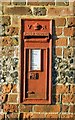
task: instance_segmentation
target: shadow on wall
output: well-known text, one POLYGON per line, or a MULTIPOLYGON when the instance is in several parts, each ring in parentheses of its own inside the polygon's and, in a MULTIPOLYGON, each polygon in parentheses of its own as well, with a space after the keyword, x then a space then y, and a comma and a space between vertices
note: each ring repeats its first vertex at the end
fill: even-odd
POLYGON ((56 83, 57 83, 56 79, 58 75, 58 73, 55 68, 56 63, 55 58, 56 58, 55 51, 55 46, 54 48, 55 44, 55 40, 57 40, 58 39, 56 34, 55 21, 53 19, 52 24, 52 42, 53 40, 52 44, 53 48, 52 46, 52 104, 56 104, 56 83))
POLYGON ((56 52, 55 48, 56 50, 55 45, 55 40, 57 40, 58 39, 56 34, 55 21, 53 19, 52 28, 52 38, 53 42, 52 47, 53 45, 52 50, 52 56, 53 54, 52 59, 52 84, 56 84, 56 81, 55 81, 57 77, 57 73, 58 74, 56 70, 55 69, 55 63, 56 65, 55 57, 56 59, 55 50, 56 52))

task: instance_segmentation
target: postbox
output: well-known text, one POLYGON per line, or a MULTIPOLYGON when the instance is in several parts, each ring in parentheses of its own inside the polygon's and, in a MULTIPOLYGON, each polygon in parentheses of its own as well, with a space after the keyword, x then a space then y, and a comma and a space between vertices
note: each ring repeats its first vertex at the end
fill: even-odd
POLYGON ((51 91, 52 73, 52 41, 51 37, 52 33, 52 20, 46 19, 22 19, 21 22, 21 102, 25 104, 51 104, 51 91))

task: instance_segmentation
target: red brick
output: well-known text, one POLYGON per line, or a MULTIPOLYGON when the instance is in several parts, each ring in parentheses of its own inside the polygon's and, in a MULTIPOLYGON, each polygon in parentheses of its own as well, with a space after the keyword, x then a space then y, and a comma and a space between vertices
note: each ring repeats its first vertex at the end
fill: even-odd
POLYGON ((0 92, 2 92, 2 85, 0 83, 0 92))
POLYGON ((33 118, 34 118, 38 120, 38 118, 45 118, 45 114, 43 113, 38 114, 40 113, 35 113, 30 117, 33 118))
POLYGON ((12 88, 12 93, 17 93, 17 85, 15 83, 12 88))
POLYGON ((34 106, 34 111, 37 112, 60 112, 60 105, 39 105, 41 106, 38 105, 36 106, 34 106), (55 110, 55 108, 56 108, 56 109, 55 110))
POLYGON ((10 16, 0 16, 1 21, 2 19, 1 23, 2 25, 6 25, 6 26, 11 24, 10 18, 11 20, 10 16))
POLYGON ((10 5, 10 0, 5 1, 7 0, 0 0, 2 1, 2 5, 10 5))
POLYGON ((11 91, 12 85, 10 84, 6 84, 8 85, 3 85, 2 90, 3 93, 9 93, 11 91))
POLYGON ((69 94, 67 93, 74 94, 75 92, 75 85, 70 85, 70 90, 68 85, 55 85, 57 86, 53 86, 52 91, 53 94, 69 94))
POLYGON ((75 18, 73 17, 69 18, 68 19, 68 26, 71 27, 75 27, 75 18))
POLYGON ((21 104, 20 107, 20 112, 31 112, 32 110, 32 106, 30 105, 25 105, 21 104))
POLYGON ((64 18, 56 18, 55 21, 55 26, 59 26, 57 27, 61 26, 65 26, 66 22, 66 19, 64 18))
MULTIPOLYGON (((18 57, 18 53, 19 55, 18 50, 19 50, 17 46, 14 51, 15 56, 18 57)), ((16 93, 17 91, 15 87, 14 90, 16 93), (16 90, 16 91, 15 91, 15 90, 16 90)))
POLYGON ((12 35, 10 36, 17 35, 19 34, 19 28, 17 27, 7 27, 6 30, 6 35, 12 35))
POLYGON ((62 105, 62 112, 68 112, 69 110, 69 106, 67 105, 62 105))
POLYGON ((0 113, 0 120, 4 120, 5 119, 5 115, 0 113))
POLYGON ((44 106, 34 106, 34 111, 37 112, 44 112, 44 106))
POLYGON ((1 113, 2 106, 0 103, 0 111, 1 113))
POLYGON ((17 99, 18 95, 16 94, 9 94, 8 98, 8 102, 15 103, 17 103, 17 99))
POLYGON ((56 35, 59 36, 62 34, 62 28, 56 28, 56 35))
POLYGON ((43 119, 48 118, 46 119, 50 118, 54 118, 54 120, 58 120, 56 119, 60 116, 57 114, 49 114, 51 113, 47 114, 46 113, 46 117, 45 114, 41 113, 42 114, 36 113, 21 113, 20 116, 20 118, 23 118, 21 119, 25 118, 29 119, 28 118, 34 119, 34 118, 38 120, 38 118, 43 118, 41 119, 45 118, 43 119))
POLYGON ((17 120, 18 118, 18 114, 12 113, 10 113, 6 115, 6 117, 13 120, 16 119, 17 120))
POLYGON ((65 94, 67 95, 62 95, 62 102, 65 103, 75 103, 75 95, 73 94, 67 94, 69 95, 65 94))
POLYGON ((70 48, 64 48, 64 56, 65 58, 73 55, 73 48, 68 49, 70 48))
POLYGON ((62 102, 65 103, 70 103, 70 95, 63 95, 62 98, 62 102))
POLYGON ((75 46, 75 38, 71 38, 70 41, 70 46, 73 47, 75 46))
POLYGON ((73 7, 74 5, 75 7, 75 1, 73 0, 69 0, 69 5, 73 7))
POLYGON ((68 119, 73 120, 73 114, 61 114, 61 118, 64 118, 62 119, 61 120, 65 119, 64 120, 68 119))
POLYGON ((58 46, 67 46, 68 42, 67 44, 67 38, 57 38, 59 39, 55 40, 55 45, 58 46))
POLYGON ((12 46, 13 44, 12 38, 10 37, 2 37, 2 46, 12 46))
POLYGON ((2 47, 2 37, 0 37, 0 47, 2 47))
POLYGON ((75 105, 71 105, 70 108, 70 113, 75 113, 75 105))
POLYGON ((4 112, 18 112, 18 105, 16 104, 4 104, 3 109, 4 112))
POLYGON ((4 48, 2 51, 2 55, 5 56, 9 57, 14 56, 14 47, 7 47, 9 48, 5 47, 4 48))
POLYGON ((53 118, 54 120, 58 120, 59 116, 58 114, 53 114, 47 113, 46 116, 47 119, 50 118, 48 119, 53 118))
POLYGON ((55 89, 57 95, 58 94, 62 94, 70 92, 69 91, 68 86, 64 85, 57 85, 55 89))
POLYGON ((73 93, 71 96, 70 94, 71 103, 73 103, 74 105, 75 101, 75 95, 73 93))
POLYGON ((68 6, 69 4, 68 0, 67 2, 60 1, 62 2, 59 1, 58 3, 56 0, 56 5, 59 6, 68 6))
POLYGON ((33 0, 35 1, 31 0, 28 0, 28 5, 42 5, 40 6, 47 5, 55 5, 55 2, 52 0, 50 0, 50 3, 49 0, 48 1, 48 2, 43 1, 45 0, 33 0))
POLYGON ((60 8, 56 7, 50 7, 48 10, 48 15, 51 16, 67 16, 74 15, 73 10, 73 8, 69 6, 67 7, 68 6, 64 7, 58 7, 60 8))
POLYGON ((56 48, 55 51, 55 55, 58 56, 62 56, 62 48, 56 48))
POLYGON ((2 103, 6 102, 8 97, 8 95, 7 94, 3 94, 2 93, 1 98, 2 103))
POLYGON ((12 25, 17 26, 19 25, 19 22, 20 16, 12 16, 12 25))
POLYGON ((5 6, 4 10, 4 14, 13 15, 31 15, 32 13, 31 9, 30 8, 25 6, 26 7, 17 7, 19 6, 15 7, 11 7, 7 6, 8 7, 5 6))
POLYGON ((25 113, 21 113, 20 115, 20 119, 26 119, 24 118, 30 119, 32 117, 33 113, 28 112, 28 114, 26 111, 25 113))
POLYGON ((75 85, 71 85, 70 88, 70 93, 75 94, 75 85))
POLYGON ((75 34, 75 28, 71 27, 72 28, 64 28, 64 35, 67 36, 74 36, 75 34))
POLYGON ((4 3, 7 2, 7 3, 11 1, 9 0, 5 1, 7 0, 1 0, 3 4, 4 3))
POLYGON ((20 115, 22 119, 26 119, 24 118, 31 119, 29 118, 33 119, 37 119, 38 120, 38 118, 45 118, 45 114, 41 113, 42 114, 36 113, 21 113, 21 115, 20 115))
POLYGON ((73 120, 75 120, 75 114, 73 114, 73 120))
POLYGON ((22 1, 24 0, 20 1, 16 0, 13 0, 13 4, 16 5, 21 5, 19 6, 24 5, 26 5, 26 0, 22 1))

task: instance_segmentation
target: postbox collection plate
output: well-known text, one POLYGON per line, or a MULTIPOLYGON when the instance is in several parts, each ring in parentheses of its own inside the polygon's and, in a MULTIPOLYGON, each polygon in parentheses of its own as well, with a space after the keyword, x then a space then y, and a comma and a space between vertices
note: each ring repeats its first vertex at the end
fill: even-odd
POLYGON ((21 22, 21 102, 25 104, 51 104, 51 90, 52 72, 52 41, 51 37, 52 33, 52 20, 46 19, 22 19, 21 22))

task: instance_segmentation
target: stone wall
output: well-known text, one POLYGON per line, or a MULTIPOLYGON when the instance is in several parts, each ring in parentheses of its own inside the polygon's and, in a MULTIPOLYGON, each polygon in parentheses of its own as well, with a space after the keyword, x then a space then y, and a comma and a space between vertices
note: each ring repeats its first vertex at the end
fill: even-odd
POLYGON ((44 2, 35 0, 35 3, 30 0, 27 2, 17 2, 14 0, 7 0, 7 2, 4 2, 6 1, 0 3, 0 120, 7 118, 7 120, 14 118, 17 119, 26 118, 30 120, 32 118, 38 118, 38 120, 41 118, 43 119, 52 118, 61 120, 63 117, 63 120, 66 118, 70 119, 75 119, 75 57, 74 59, 75 53, 75 2, 69 2, 68 0, 65 2, 51 1, 53 2, 44 2), (46 19, 44 18, 49 18, 53 20, 53 31, 52 35, 53 43, 53 56, 52 65, 53 63, 52 74, 52 104, 50 105, 24 105, 20 103, 20 81, 21 83, 20 76, 20 40, 21 20, 23 18, 41 18, 46 19))

